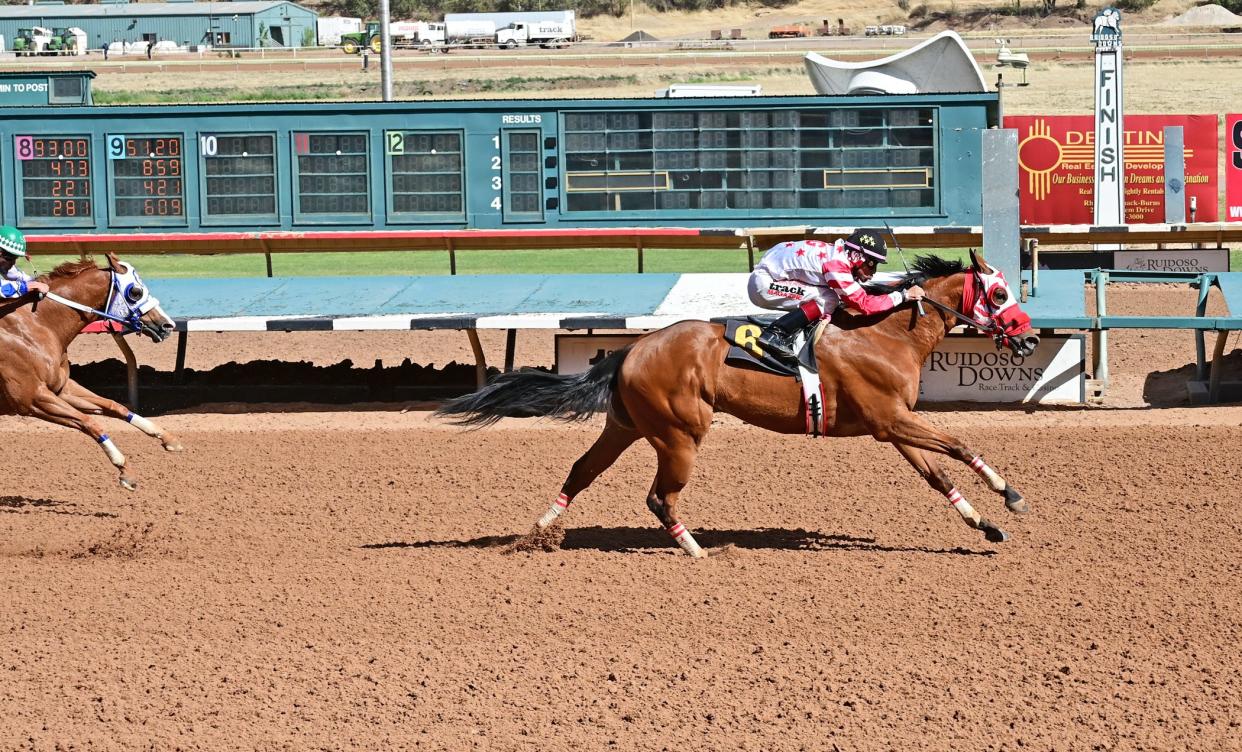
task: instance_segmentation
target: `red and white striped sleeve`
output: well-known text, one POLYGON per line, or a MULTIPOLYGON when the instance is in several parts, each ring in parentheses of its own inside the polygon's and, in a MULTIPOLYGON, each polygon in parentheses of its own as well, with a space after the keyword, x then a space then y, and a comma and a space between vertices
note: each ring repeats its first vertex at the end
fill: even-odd
POLYGON ((837 292, 840 299, 849 307, 865 315, 887 311, 904 302, 904 295, 900 291, 884 295, 874 295, 869 293, 854 279, 849 263, 848 256, 839 245, 831 253, 823 265, 823 274, 830 288, 837 292))

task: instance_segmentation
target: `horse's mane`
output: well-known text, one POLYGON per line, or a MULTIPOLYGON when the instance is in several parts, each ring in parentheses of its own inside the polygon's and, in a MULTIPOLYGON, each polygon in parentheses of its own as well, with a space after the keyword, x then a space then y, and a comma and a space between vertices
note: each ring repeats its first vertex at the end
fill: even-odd
POLYGON ((946 259, 932 255, 921 255, 916 257, 912 264, 909 272, 898 275, 896 279, 885 283, 869 282, 862 285, 867 291, 873 294, 885 294, 923 284, 928 279, 948 276, 965 271, 966 267, 962 261, 946 259))
POLYGON ((92 257, 87 257, 79 260, 63 262, 50 271, 46 276, 49 280, 56 279, 73 277, 87 271, 99 269, 92 257))

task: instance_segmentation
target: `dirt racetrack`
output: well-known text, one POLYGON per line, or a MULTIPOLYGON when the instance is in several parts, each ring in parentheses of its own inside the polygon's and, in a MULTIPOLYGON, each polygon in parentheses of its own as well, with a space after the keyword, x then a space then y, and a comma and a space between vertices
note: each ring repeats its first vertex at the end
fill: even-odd
MULTIPOLYGON (((1113 356, 1122 395, 1110 408, 929 411, 929 419, 975 445, 1033 504, 1032 514, 1015 518, 963 467, 950 470, 973 503, 1014 535, 1007 544, 991 545, 965 526, 890 448, 870 441, 781 437, 719 418, 682 501, 686 522, 716 555, 698 562, 682 555, 642 504, 654 470, 652 450, 638 445, 573 504, 559 552, 507 554, 502 549, 548 507, 572 461, 591 443, 598 428, 513 420, 474 434, 439 425, 414 409, 231 413, 215 407, 159 417, 188 447, 176 455, 120 424, 112 431, 142 485, 125 493, 99 450, 77 434, 12 417, 0 420, 10 468, 0 511, 0 749, 444 749, 529 750, 1242 749, 1241 600, 1242 406, 1154 408, 1143 403, 1153 371, 1172 372, 1194 358, 1188 334, 1149 332, 1115 337, 1113 356)), ((302 357, 325 342, 309 333, 193 341, 191 366, 259 357, 302 357)), ((410 332, 346 336, 312 357, 397 358, 411 349, 410 332)), ((465 340, 417 339, 422 363, 463 357, 465 340)), ((99 337, 74 346, 77 360, 110 354, 99 337)), ((547 356, 534 337, 520 339, 519 363, 547 356)), ((139 355, 171 360, 172 344, 139 355)))

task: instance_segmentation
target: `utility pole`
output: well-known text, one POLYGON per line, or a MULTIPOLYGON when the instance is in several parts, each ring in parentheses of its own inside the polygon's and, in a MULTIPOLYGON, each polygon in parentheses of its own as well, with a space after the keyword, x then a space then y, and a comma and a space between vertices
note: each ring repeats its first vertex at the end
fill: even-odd
POLYGON ((380 0, 381 72, 381 78, 382 100, 386 102, 393 100, 392 70, 391 54, 392 50, 390 28, 390 0, 380 0))

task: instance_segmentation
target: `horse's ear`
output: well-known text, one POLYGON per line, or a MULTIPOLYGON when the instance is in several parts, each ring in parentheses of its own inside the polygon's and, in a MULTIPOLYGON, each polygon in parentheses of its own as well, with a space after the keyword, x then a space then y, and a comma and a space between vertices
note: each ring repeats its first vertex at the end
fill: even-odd
POLYGON ((115 252, 109 251, 106 255, 111 269, 115 271, 119 271, 121 270, 119 258, 116 256, 115 252))
POLYGON ((993 269, 985 262, 981 254, 978 254, 974 248, 970 248, 969 251, 972 267, 977 271, 985 274, 989 274, 993 273, 993 269))

